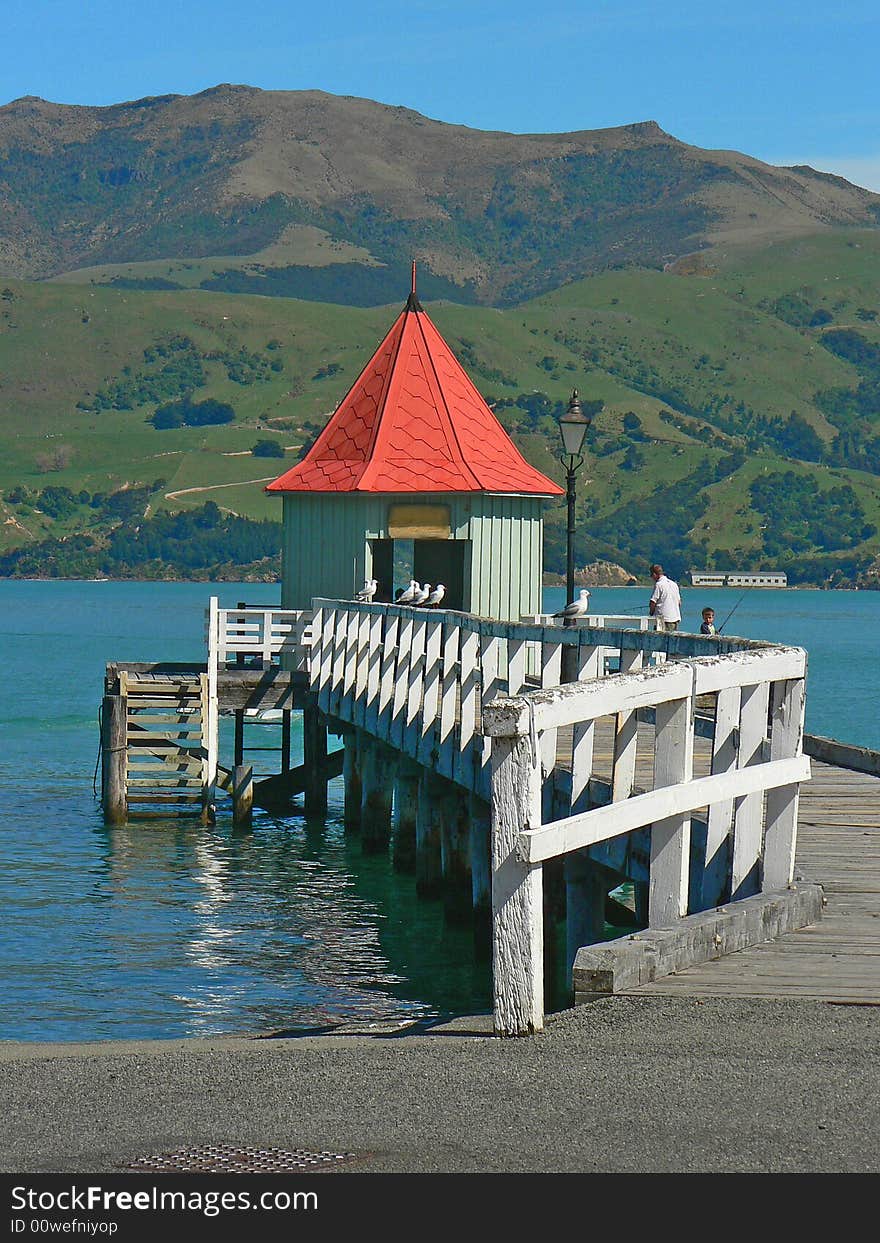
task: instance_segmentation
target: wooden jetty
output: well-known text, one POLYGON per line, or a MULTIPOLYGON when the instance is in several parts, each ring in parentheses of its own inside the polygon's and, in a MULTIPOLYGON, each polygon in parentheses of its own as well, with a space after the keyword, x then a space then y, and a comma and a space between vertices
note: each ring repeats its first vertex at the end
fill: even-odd
POLYGON ((545 941, 562 915, 575 1001, 613 992, 722 992, 880 1000, 880 888, 875 865, 880 845, 880 762, 874 754, 803 735, 806 655, 802 649, 745 640, 658 632, 628 618, 587 617, 571 628, 543 619, 511 624, 453 612, 317 599, 312 610, 221 609, 213 598, 207 612, 208 659, 201 667, 108 664, 104 704, 104 807, 109 822, 146 812, 193 811, 210 820, 229 797, 234 824, 248 824, 252 804, 283 807, 302 792, 308 813, 324 812, 328 779, 344 774, 346 826, 361 833, 365 849, 392 849, 393 866, 413 873, 417 889, 469 907, 492 928, 495 1028, 501 1035, 540 1031, 545 1005, 545 941), (244 758, 244 712, 279 713, 284 726, 277 772, 256 781, 244 758), (613 941, 602 941, 609 897, 624 881, 632 886, 631 932, 613 941), (218 722, 221 714, 236 716, 234 754, 221 763, 218 722), (303 713, 303 763, 291 765, 289 713, 303 713), (569 648, 577 681, 561 683, 563 649, 569 648), (327 734, 342 737, 342 749, 330 753, 327 734))

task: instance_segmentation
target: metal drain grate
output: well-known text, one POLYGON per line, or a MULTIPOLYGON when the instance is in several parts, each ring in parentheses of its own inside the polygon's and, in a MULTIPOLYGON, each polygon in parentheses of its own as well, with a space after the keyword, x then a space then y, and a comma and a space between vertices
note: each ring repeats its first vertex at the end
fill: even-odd
POLYGON ((181 1148, 169 1153, 143 1157, 124 1165, 125 1169, 158 1173, 162 1172, 268 1174, 333 1168, 354 1158, 352 1153, 315 1152, 297 1148, 291 1150, 222 1144, 186 1148, 181 1148))

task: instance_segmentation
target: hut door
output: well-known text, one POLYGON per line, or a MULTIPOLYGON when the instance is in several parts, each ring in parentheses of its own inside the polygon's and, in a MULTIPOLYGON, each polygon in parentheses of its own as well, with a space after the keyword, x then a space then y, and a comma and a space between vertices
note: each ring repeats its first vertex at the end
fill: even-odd
POLYGON ((377 580, 378 587, 374 598, 376 602, 388 603, 392 601, 394 541, 390 539, 375 539, 370 541, 372 556, 372 567, 371 576, 377 580))
POLYGON ((464 585, 465 551, 469 541, 461 540, 416 539, 414 543, 414 576, 420 583, 429 582, 433 588, 440 582, 445 586, 445 595, 440 607, 466 612, 467 604, 464 598, 464 585))

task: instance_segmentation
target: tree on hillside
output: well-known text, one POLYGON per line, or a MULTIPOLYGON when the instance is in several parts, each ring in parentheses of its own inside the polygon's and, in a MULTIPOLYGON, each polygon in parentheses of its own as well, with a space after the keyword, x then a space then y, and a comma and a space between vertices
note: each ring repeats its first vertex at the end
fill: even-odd
POLYGON ((212 399, 206 399, 200 402, 193 402, 191 394, 179 400, 168 403, 158 408, 148 421, 158 430, 165 430, 188 426, 199 426, 224 424, 235 420, 235 411, 231 405, 212 399))
POLYGON ((284 447, 277 441, 268 439, 260 439, 252 448, 251 452, 254 457, 277 458, 283 459, 285 455, 284 447))

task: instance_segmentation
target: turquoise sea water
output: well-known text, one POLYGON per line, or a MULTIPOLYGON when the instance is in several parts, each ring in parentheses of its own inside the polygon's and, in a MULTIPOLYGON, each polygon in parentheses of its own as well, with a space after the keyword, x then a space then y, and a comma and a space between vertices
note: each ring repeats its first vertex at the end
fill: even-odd
MULTIPOLYGON (((362 855, 358 837, 344 834, 341 823, 341 781, 333 782, 327 821, 312 824, 296 813, 282 820, 258 812, 253 833, 233 834, 226 815, 208 830, 191 821, 158 821, 115 829, 104 828, 94 786, 98 748, 97 714, 106 660, 202 660, 203 617, 209 594, 219 595, 221 605, 279 603, 279 585, 80 582, 20 582, 0 581, 0 625, 5 672, 0 722, 0 905, 1 1038, 49 1041, 250 1032, 486 1010, 489 1000, 489 964, 474 954, 471 930, 446 921, 441 902, 416 899, 412 877, 395 875, 386 857, 362 855)), ((809 652, 807 729, 880 749, 879 593, 799 591, 747 592, 724 632, 803 645, 809 652)), ((684 628, 696 629, 703 604, 714 605, 719 622, 742 597, 736 590, 684 590, 684 628)), ((599 612, 644 614, 647 589, 594 589, 591 604, 599 612)), ((546 589, 544 606, 551 611, 562 603, 563 589, 546 589)))

